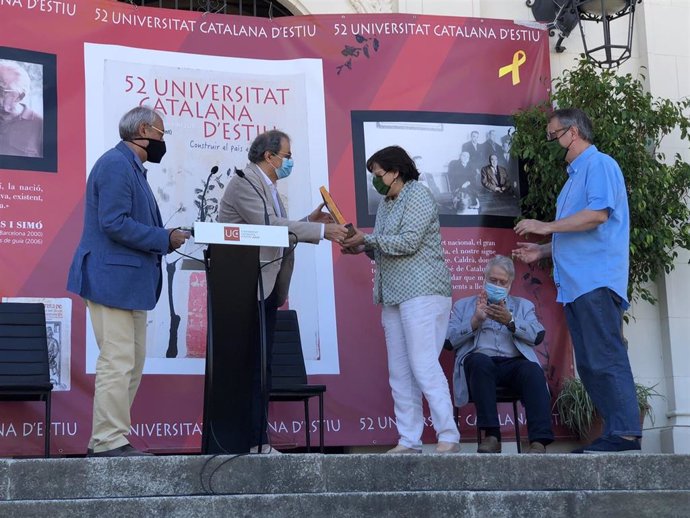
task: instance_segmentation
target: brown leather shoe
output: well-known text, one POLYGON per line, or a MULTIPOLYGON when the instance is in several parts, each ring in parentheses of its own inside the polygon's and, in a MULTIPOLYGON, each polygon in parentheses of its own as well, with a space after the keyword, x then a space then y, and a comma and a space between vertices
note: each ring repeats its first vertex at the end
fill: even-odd
POLYGON ((501 443, 496 437, 492 436, 486 436, 481 442, 477 450, 478 453, 501 453, 502 449, 501 443))
POLYGON ((546 448, 542 443, 536 441, 532 442, 531 441, 529 448, 526 453, 531 454, 545 454, 546 452, 546 448))

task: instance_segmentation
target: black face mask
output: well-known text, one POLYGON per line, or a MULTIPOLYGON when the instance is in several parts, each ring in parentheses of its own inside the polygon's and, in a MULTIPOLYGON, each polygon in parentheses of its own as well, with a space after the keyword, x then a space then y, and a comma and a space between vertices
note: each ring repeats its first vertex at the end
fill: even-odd
POLYGON ((131 140, 129 142, 145 150, 147 154, 147 161, 153 163, 160 163, 163 157, 166 153, 166 144, 164 140, 146 139, 142 138, 136 140, 148 140, 148 147, 142 146, 131 140))
POLYGON ((148 139, 149 144, 146 149, 147 155, 147 161, 154 163, 160 163, 162 159, 166 152, 166 145, 165 141, 161 140, 148 139))
POLYGON ((553 140, 547 140, 547 146, 549 146, 552 156, 556 157, 560 160, 565 161, 565 159, 569 150, 570 145, 564 148, 559 143, 558 138, 553 140))

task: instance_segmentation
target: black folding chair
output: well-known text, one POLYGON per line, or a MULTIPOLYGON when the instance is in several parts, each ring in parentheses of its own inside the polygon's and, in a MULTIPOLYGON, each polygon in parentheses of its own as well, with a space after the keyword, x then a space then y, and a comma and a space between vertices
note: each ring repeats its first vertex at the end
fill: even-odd
POLYGON ((51 393, 53 386, 50 380, 47 337, 44 305, 39 303, 0 303, 0 401, 45 401, 45 442, 44 446, 46 459, 50 456, 51 411, 51 393))
POLYGON ((309 405, 309 398, 318 397, 319 413, 319 429, 320 453, 324 452, 324 434, 323 395, 326 390, 326 385, 318 385, 308 384, 301 343, 297 313, 293 310, 277 311, 277 316, 274 336, 272 362, 272 386, 269 397, 269 401, 303 401, 305 417, 306 447, 307 451, 311 452, 309 405))

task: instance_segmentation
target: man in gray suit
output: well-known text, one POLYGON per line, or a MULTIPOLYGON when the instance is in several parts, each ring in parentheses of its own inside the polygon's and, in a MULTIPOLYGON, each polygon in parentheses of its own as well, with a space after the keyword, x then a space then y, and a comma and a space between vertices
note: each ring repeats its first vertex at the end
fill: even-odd
POLYGON ((514 264, 510 258, 498 255, 488 262, 485 271, 485 289, 477 295, 457 300, 452 309, 447 336, 446 347, 456 351, 454 378, 455 405, 459 407, 468 403, 470 391, 477 410, 477 424, 484 432, 484 438, 479 445, 478 453, 501 453, 500 428, 496 405, 496 385, 506 386, 520 395, 526 411, 530 447, 527 453, 545 453, 545 446, 553 441, 550 398, 543 371, 533 347, 543 342, 545 331, 536 316, 533 303, 523 298, 510 296, 509 292, 515 276, 514 264))
MULTIPOLYGON (((300 242, 317 243, 323 238, 340 243, 347 237, 348 229, 343 225, 334 224, 331 215, 322 211, 324 204, 319 205, 311 214, 301 220, 290 220, 277 190, 277 181, 290 175, 293 165, 289 136, 278 130, 270 130, 258 136, 251 144, 248 155, 249 163, 243 171, 243 175, 233 177, 227 186, 219 205, 218 222, 263 225, 265 221, 264 201, 270 225, 287 226, 289 231, 300 242)), ((286 302, 294 263, 294 254, 278 247, 261 247, 260 260, 265 266, 260 270, 265 298, 265 311, 267 378, 270 388, 273 335, 277 309, 286 302)), ((258 445, 262 444, 261 453, 279 453, 268 444, 266 429, 268 402, 262 401, 259 357, 257 353, 254 371, 252 409, 252 444, 256 445, 250 451, 258 453, 258 445)))

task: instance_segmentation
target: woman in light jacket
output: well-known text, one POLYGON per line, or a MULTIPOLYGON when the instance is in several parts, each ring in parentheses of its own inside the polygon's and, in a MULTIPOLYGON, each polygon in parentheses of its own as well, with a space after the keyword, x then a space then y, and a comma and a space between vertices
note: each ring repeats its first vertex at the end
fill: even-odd
POLYGON ((364 252, 375 261, 374 302, 382 305, 382 321, 387 347, 389 375, 399 436, 398 444, 388 453, 420 453, 422 448, 421 438, 423 430, 422 395, 427 399, 438 441, 436 453, 454 453, 459 451, 459 434, 453 415, 448 383, 438 360, 446 334, 451 306, 451 280, 442 249, 437 204, 429 190, 418 181, 419 173, 413 161, 405 150, 398 146, 389 146, 377 152, 367 160, 367 169, 371 172, 374 189, 386 198, 379 204, 373 233, 367 234, 359 230, 343 243, 343 253, 355 254, 364 252))

